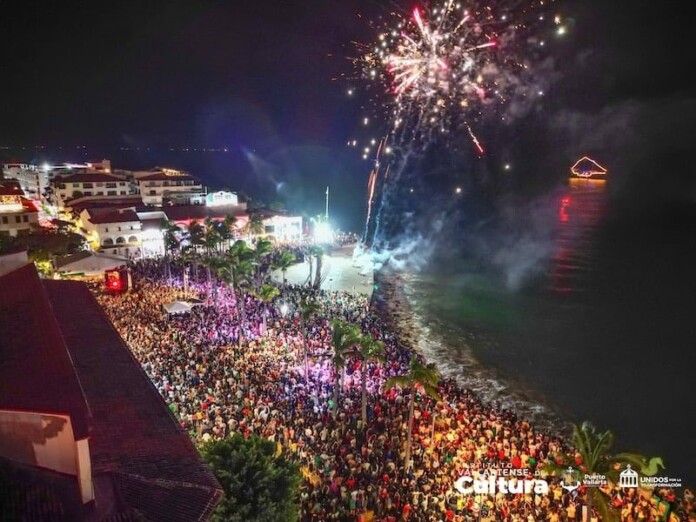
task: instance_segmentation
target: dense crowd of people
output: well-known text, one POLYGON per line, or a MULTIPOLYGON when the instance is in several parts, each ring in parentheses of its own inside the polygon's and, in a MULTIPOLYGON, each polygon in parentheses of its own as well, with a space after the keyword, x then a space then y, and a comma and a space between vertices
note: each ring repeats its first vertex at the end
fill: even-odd
MULTIPOLYGON (((302 521, 474 521, 557 521, 580 520, 583 504, 578 494, 562 489, 556 477, 547 477, 542 469, 549 455, 570 450, 559 436, 541 432, 511 412, 494 409, 448 379, 440 382, 441 403, 417 393, 414 413, 412 467, 404 466, 409 397, 414 390, 382 387, 389 376, 406 373, 412 353, 396 337, 365 296, 313 290, 306 287, 286 285, 273 303, 265 303, 247 294, 242 298, 217 282, 190 282, 188 296, 184 296, 179 277, 173 284, 162 260, 144 260, 133 265, 135 289, 127 295, 98 294, 98 300, 182 425, 197 442, 224 438, 234 433, 259 435, 277 443, 278 449, 301 466, 304 479, 299 495, 302 521), (334 415, 330 320, 337 318, 360 326, 363 331, 384 342, 387 363, 368 364, 368 423, 364 427, 361 418, 361 373, 357 361, 347 365, 340 401, 334 415), (461 494, 452 487, 457 478, 470 471, 498 468, 522 470, 548 478, 549 494, 461 494), (166 316, 162 304, 186 297, 199 297, 203 303, 184 316, 166 316), (321 307, 304 326, 297 307, 302 298, 311 295, 321 307), (310 355, 309 380, 305 380, 303 332, 310 355), (245 324, 240 319, 240 307, 245 307, 245 324)), ((655 520, 656 503, 635 490, 614 489, 608 492, 625 520, 655 520)))

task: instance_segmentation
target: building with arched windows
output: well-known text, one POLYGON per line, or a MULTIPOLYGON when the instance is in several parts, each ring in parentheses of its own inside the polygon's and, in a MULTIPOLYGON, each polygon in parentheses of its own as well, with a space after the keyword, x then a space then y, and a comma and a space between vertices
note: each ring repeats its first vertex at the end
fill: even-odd
POLYGON ((142 256, 142 224, 135 210, 131 208, 117 210, 111 209, 84 209, 80 215, 80 219, 83 227, 87 232, 87 237, 93 249, 100 252, 132 258, 142 256))

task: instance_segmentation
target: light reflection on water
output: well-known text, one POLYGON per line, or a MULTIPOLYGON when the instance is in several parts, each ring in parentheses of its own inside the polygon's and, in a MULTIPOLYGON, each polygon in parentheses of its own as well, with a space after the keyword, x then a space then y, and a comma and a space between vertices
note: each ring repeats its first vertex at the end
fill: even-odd
POLYGON ((558 221, 554 241, 554 250, 549 276, 549 286, 552 292, 560 294, 584 291, 586 287, 586 277, 592 268, 596 254, 595 239, 593 234, 606 212, 606 181, 571 179, 569 185, 558 198, 558 221))

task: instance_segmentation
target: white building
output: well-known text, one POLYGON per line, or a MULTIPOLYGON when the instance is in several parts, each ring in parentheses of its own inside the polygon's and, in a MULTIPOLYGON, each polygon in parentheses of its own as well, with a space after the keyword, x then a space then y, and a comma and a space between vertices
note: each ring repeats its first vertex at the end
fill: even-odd
POLYGON ((165 254, 164 229, 162 224, 169 219, 163 211, 147 211, 136 213, 141 222, 141 235, 142 255, 145 257, 158 257, 165 254))
POLYGON ((95 250, 105 253, 119 255, 127 257, 139 257, 143 254, 141 250, 142 244, 142 223, 133 208, 116 210, 110 209, 84 209, 80 215, 82 226, 88 231, 87 238, 91 245, 95 250))
POLYGON ((156 168, 148 171, 137 171, 133 173, 144 204, 151 206, 161 206, 166 203, 187 205, 196 204, 205 204, 205 189, 200 182, 185 172, 171 169, 156 168))
POLYGON ((293 216, 275 215, 263 219, 266 234, 273 237, 279 241, 300 241, 302 238, 302 216, 293 216))
POLYGON ((34 227, 38 226, 38 212, 33 203, 23 197, 24 194, 18 182, 13 180, 0 182, 0 235, 16 236, 20 234, 29 232, 34 227))
POLYGON ((225 206, 239 206, 239 199, 237 194, 233 192, 219 191, 217 192, 209 193, 206 195, 205 202, 206 206, 212 207, 225 206))
POLYGON ((125 177, 99 172, 81 172, 73 174, 57 176, 53 181, 53 190, 56 204, 61 207, 64 206, 66 201, 79 197, 86 196, 125 196, 130 194, 133 189, 125 177))
POLYGON ((48 186, 48 172, 33 165, 20 163, 8 163, 3 165, 3 178, 7 180, 14 180, 18 181, 26 197, 37 200, 41 199, 48 186))

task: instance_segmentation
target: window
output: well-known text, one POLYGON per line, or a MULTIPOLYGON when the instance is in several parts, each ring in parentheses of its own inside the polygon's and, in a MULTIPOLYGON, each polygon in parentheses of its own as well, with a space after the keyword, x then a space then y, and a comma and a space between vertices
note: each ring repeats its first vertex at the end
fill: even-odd
POLYGON ((105 239, 104 239, 102 244, 105 246, 113 246, 113 241, 111 238, 107 238, 105 239))
POLYGON ((125 239, 123 237, 119 237, 116 239, 116 243, 119 244, 123 244, 125 243, 125 239))
POLYGON ((2 223, 4 224, 8 224, 8 218, 7 216, 3 216, 2 219, 2 223))
POLYGON ((150 190, 149 193, 149 195, 153 196, 156 195, 156 191, 154 190, 150 190))
POLYGON ((66 184, 62 183, 61 182, 58 186, 59 189, 64 189, 66 188, 66 184))
POLYGON ((108 182, 110 183, 106 183, 106 188, 116 188, 116 183, 108 182))
POLYGON ((132 225, 130 225, 130 230, 134 230, 134 226, 132 225))
POLYGON ((119 186, 124 186, 125 184, 125 182, 119 182, 119 186))
POLYGON ((83 186, 83 188, 91 188, 89 189, 93 188, 93 184, 91 183, 84 183, 83 186))
POLYGON ((104 192, 103 191, 99 191, 94 194, 98 196, 103 196, 104 194, 104 192))
POLYGON ((137 243, 138 240, 136 236, 130 236, 128 240, 130 244, 131 243, 137 243))
POLYGON ((111 191, 107 191, 107 195, 109 196, 113 196, 117 195, 117 191, 113 190, 114 191, 109 190, 111 191))
POLYGON ((27 223, 28 221, 28 217, 27 215, 23 215, 22 218, 23 222, 27 223))
POLYGON ((21 217, 19 216, 15 216, 15 219, 16 223, 20 223, 21 221, 21 217))
POLYGON ((121 196, 122 195, 126 195, 126 191, 120 191, 121 196))
POLYGON ((105 227, 105 232, 109 232, 109 228, 107 227, 105 227))
POLYGON ((121 227, 119 225, 118 227, 118 231, 121 231, 121 227))
POLYGON ((86 191, 82 194, 85 196, 91 196, 92 194, 92 192, 90 191, 86 191))

